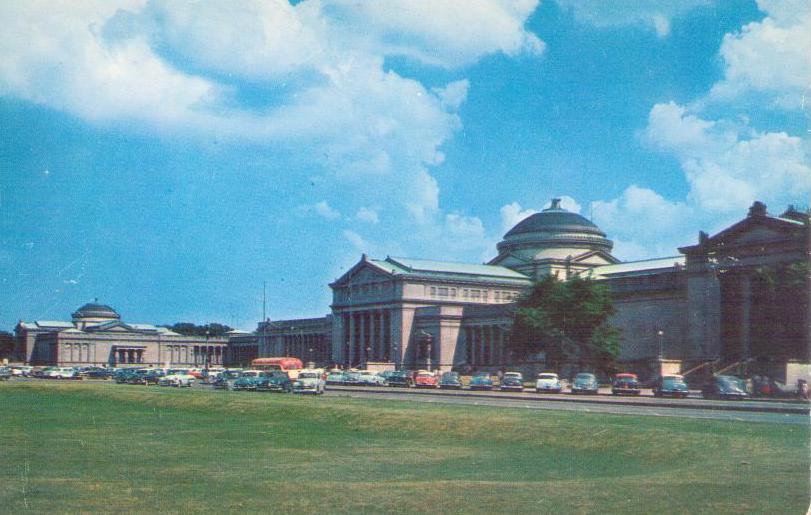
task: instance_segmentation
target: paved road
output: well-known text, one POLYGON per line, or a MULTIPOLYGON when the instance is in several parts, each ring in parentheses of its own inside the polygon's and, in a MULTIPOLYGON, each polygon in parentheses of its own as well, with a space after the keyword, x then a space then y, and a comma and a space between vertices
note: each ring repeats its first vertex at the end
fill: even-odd
POLYGON ((788 424, 809 425, 809 415, 800 413, 780 413, 757 411, 745 411, 722 409, 713 405, 703 404, 699 406, 688 405, 676 407, 669 403, 664 403, 660 406, 654 406, 629 402, 612 401, 611 398, 572 399, 570 395, 565 398, 549 399, 538 396, 531 397, 520 394, 507 394, 503 396, 471 396, 462 394, 456 395, 444 395, 416 394, 412 391, 394 390, 379 390, 339 388, 332 388, 326 392, 328 396, 341 396, 355 398, 369 398, 452 404, 475 406, 489 406, 546 410, 580 411, 584 412, 674 417, 788 424))

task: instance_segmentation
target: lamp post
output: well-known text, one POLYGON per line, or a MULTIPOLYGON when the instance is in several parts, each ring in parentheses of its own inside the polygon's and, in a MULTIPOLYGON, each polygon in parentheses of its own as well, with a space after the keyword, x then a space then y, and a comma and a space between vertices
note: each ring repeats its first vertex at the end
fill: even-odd
POLYGON ((659 360, 663 359, 663 343, 664 331, 660 329, 657 332, 659 348, 658 349, 658 356, 659 360))
POLYGON ((348 339, 346 342, 345 361, 344 359, 345 364, 345 368, 348 369, 350 366, 350 347, 351 343, 348 339))

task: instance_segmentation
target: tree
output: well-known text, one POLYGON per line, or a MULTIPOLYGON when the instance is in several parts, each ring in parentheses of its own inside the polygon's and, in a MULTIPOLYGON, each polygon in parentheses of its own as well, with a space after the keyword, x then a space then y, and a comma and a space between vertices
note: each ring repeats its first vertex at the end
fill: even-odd
POLYGON ((0 360, 5 359, 9 359, 13 358, 14 348, 14 336, 12 333, 5 331, 0 331, 0 360))
POLYGON ((576 361, 582 365, 591 363, 595 368, 608 372, 613 371, 613 364, 619 353, 619 330, 609 323, 609 318, 614 311, 608 286, 591 280, 575 277, 566 281, 558 281, 554 276, 548 276, 535 284, 532 289, 518 300, 514 311, 512 337, 510 342, 515 357, 526 359, 541 352, 545 353, 547 362, 557 367, 562 363, 576 361))
POLYGON ((197 325, 193 323, 183 322, 163 326, 177 333, 188 336, 204 336, 208 335, 213 337, 226 335, 232 328, 226 325, 215 323, 211 323, 203 325, 197 325))

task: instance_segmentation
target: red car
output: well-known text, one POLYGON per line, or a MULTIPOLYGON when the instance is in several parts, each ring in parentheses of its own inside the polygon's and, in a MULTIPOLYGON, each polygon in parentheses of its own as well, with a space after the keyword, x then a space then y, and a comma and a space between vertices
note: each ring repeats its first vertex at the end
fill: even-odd
POLYGON ((437 375, 433 373, 424 370, 420 370, 415 374, 414 381, 414 386, 418 388, 439 388, 439 383, 437 375))

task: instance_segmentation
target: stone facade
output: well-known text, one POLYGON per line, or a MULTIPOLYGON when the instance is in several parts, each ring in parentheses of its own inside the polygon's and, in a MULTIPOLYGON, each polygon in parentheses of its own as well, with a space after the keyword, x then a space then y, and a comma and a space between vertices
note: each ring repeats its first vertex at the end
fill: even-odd
POLYGON ((183 336, 164 328, 146 324, 128 324, 120 320, 120 316, 111 307, 91 302, 75 311, 71 322, 38 321, 34 322, 20 322, 15 329, 17 344, 15 350, 16 358, 32 364, 43 365, 72 366, 106 365, 117 366, 215 366, 224 364, 228 342, 226 337, 203 337, 183 336))
POLYGON ((808 281, 809 245, 809 213, 790 209, 779 216, 770 216, 763 205, 756 202, 745 219, 712 237, 700 232, 698 245, 680 248, 680 256, 622 263, 610 254, 612 244, 598 228, 580 215, 564 211, 553 200, 553 207, 526 219, 508 232, 498 247, 499 255, 484 266, 389 257, 381 261, 363 256, 355 266, 330 285, 334 294, 330 317, 260 324, 259 353, 264 356, 288 354, 307 360, 310 344, 283 345, 278 343, 306 335, 308 342, 329 342, 330 351, 318 355, 318 363, 375 368, 488 369, 523 366, 532 371, 544 366, 542 355, 533 363, 516 364, 509 352, 512 301, 540 277, 549 274, 564 278, 577 275, 608 283, 616 311, 612 322, 622 330, 620 366, 649 377, 654 365, 660 370, 685 369, 712 363, 712 371, 735 363, 784 369, 787 362, 809 363, 808 281), (791 266, 800 277, 800 284, 778 292, 769 287, 769 273, 781 278, 791 266))

